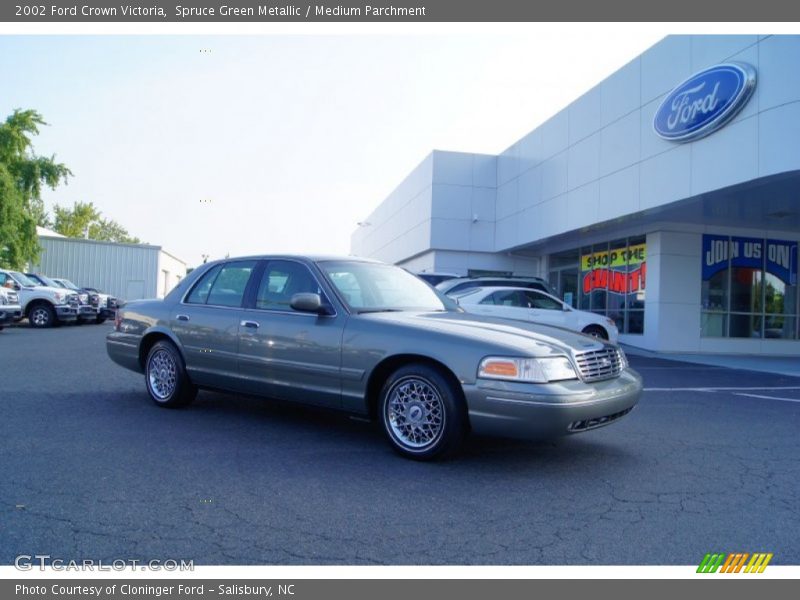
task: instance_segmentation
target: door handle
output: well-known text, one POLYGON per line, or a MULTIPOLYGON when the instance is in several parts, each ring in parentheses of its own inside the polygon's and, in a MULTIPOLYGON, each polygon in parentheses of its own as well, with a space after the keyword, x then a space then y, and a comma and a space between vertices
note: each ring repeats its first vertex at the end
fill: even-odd
POLYGON ((189 316, 184 314, 179 314, 177 315, 176 316, 176 320, 185 322, 190 320, 189 316))
POLYGON ((256 329, 260 327, 259 323, 254 321, 243 320, 240 322, 240 326, 243 327, 251 328, 256 329))

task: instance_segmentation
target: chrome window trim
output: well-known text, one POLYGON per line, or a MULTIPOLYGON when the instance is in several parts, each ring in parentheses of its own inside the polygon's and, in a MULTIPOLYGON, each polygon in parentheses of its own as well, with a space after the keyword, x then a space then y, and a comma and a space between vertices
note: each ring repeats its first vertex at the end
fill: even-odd
MULTIPOLYGON (((241 304, 237 307, 204 303, 193 303, 187 302, 187 298, 209 272, 220 265, 220 273, 226 265, 241 262, 246 262, 253 261, 255 264, 253 268, 255 270, 260 259, 235 259, 227 262, 222 262, 214 264, 201 275, 197 279, 184 294, 179 304, 187 306, 203 306, 215 308, 223 308, 237 310, 243 310, 244 308, 241 304)), ((218 272, 209 290, 209 293, 215 282, 219 274, 218 272)), ((242 303, 244 300, 244 291, 242 297, 242 303)))

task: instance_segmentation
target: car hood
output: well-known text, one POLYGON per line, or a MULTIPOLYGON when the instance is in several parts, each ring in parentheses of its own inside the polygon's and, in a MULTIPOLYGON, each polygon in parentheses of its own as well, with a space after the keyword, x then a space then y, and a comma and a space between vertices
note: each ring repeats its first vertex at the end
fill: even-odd
POLYGON ((78 293, 71 290, 61 288, 57 288, 46 286, 35 286, 33 287, 25 287, 21 289, 25 290, 39 292, 43 291, 49 293, 76 294, 78 293))
POLYGON ((544 346, 569 353, 577 353, 602 349, 607 343, 563 328, 540 324, 455 312, 404 312, 384 312, 363 314, 359 317, 384 322, 391 322, 419 329, 429 333, 434 332, 504 346, 532 351, 538 346, 544 346))

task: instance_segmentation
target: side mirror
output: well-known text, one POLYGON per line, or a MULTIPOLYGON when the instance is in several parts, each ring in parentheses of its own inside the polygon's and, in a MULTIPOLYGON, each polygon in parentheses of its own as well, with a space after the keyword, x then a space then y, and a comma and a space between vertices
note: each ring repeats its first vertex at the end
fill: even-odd
POLYGON ((12 285, 14 290, 16 291, 20 291, 21 289, 21 288, 20 284, 15 281, 13 281, 12 285))
POLYGON ((290 307, 295 310, 303 312, 322 313, 323 311, 322 303, 320 295, 315 293, 297 293, 292 296, 290 302, 290 307))

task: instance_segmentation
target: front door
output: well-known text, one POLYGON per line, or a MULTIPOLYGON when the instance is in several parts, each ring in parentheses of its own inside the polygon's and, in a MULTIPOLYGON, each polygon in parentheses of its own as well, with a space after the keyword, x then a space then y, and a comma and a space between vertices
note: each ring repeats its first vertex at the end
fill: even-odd
POLYGON ((332 307, 315 276, 303 262, 288 259, 276 259, 267 262, 252 300, 242 312, 239 329, 239 371, 248 392, 299 402, 339 408, 341 404, 341 343, 346 314, 323 315, 293 310, 290 305, 291 297, 298 293, 317 293, 322 297, 323 305, 332 307))

